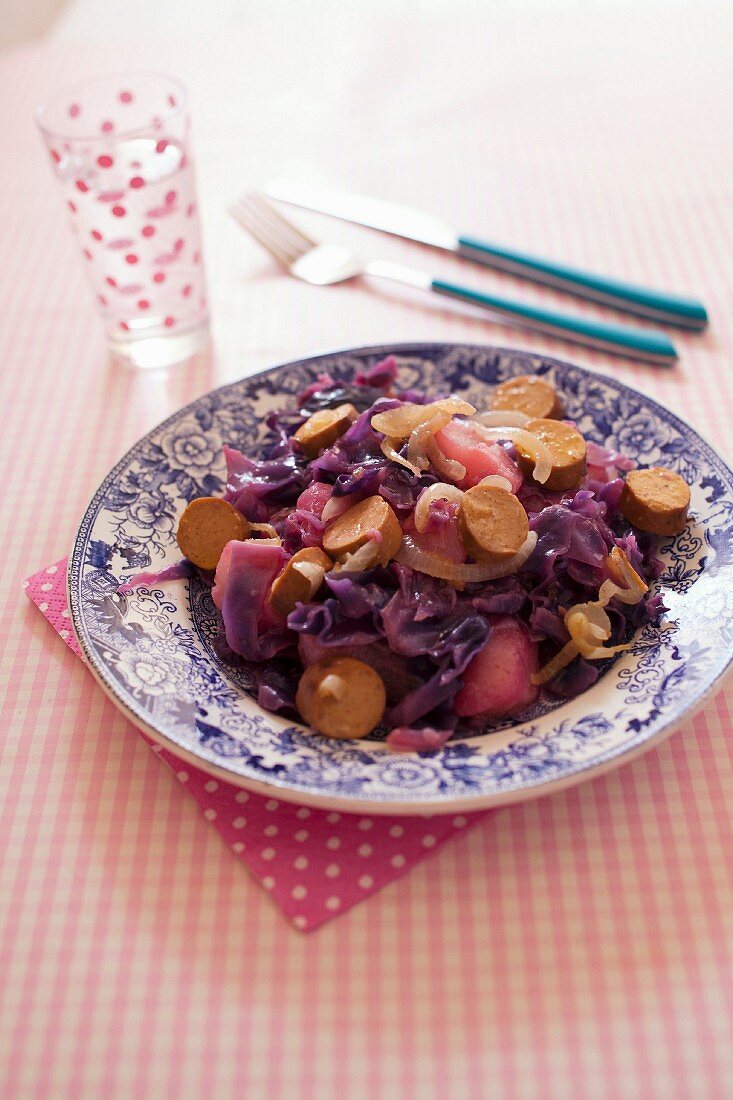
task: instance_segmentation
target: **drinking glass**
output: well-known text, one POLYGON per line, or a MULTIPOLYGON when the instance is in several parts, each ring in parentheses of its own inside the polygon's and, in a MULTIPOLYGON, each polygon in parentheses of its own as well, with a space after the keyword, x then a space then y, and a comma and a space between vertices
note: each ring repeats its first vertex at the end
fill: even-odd
POLYGON ((73 231, 77 236, 114 359, 134 367, 157 368, 179 363, 199 351, 207 342, 208 324, 205 282, 190 135, 187 91, 177 80, 158 74, 107 76, 72 88, 37 109, 36 116, 56 177, 64 193, 73 231))

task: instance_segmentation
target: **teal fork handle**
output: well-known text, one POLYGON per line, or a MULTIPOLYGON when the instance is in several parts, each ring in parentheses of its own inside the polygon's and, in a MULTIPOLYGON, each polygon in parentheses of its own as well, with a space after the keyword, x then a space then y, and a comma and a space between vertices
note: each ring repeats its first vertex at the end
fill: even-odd
POLYGON ((608 277, 591 274, 567 265, 541 259, 532 255, 509 249, 469 236, 460 236, 458 240, 459 254, 480 263, 634 314, 671 325, 698 331, 703 330, 709 321, 705 307, 697 300, 660 291, 649 290, 608 277))
POLYGON ((660 331, 607 323, 521 304, 441 280, 433 280, 429 288, 435 293, 482 307, 523 327, 627 357, 661 365, 672 365, 677 359, 676 350, 666 334, 660 331))

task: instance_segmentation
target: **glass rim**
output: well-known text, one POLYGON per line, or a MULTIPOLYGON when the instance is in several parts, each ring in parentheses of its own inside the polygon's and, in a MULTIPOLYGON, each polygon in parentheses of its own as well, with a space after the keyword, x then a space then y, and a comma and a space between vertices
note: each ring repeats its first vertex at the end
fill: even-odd
POLYGON ((143 77, 166 81, 177 88, 181 95, 181 100, 173 107, 168 107, 159 117, 162 124, 187 111, 189 104, 188 90, 181 80, 166 73, 150 70, 129 70, 122 72, 115 72, 77 82, 63 87, 51 98, 37 105, 34 109, 35 121, 42 134, 49 138, 70 142, 93 141, 116 142, 153 129, 153 125, 140 125, 106 133, 96 132, 92 134, 69 133, 48 125, 44 121, 44 116, 60 97, 117 79, 126 80, 143 77))

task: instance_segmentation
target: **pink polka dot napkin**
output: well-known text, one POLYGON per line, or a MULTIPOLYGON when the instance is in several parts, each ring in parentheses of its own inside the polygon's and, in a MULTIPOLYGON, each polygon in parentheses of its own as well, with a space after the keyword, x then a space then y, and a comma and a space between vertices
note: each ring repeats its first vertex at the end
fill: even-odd
MULTIPOLYGON (((299 930, 312 930, 339 913, 344 912, 402 874, 458 832, 482 819, 486 812, 463 815, 438 815, 417 817, 369 816, 314 809, 249 792, 215 779, 153 743, 145 733, 138 732, 194 798, 205 817, 278 904, 286 916, 299 930)), ((62 559, 23 582, 28 595, 76 655, 82 657, 71 626, 66 594, 66 559, 62 559)))

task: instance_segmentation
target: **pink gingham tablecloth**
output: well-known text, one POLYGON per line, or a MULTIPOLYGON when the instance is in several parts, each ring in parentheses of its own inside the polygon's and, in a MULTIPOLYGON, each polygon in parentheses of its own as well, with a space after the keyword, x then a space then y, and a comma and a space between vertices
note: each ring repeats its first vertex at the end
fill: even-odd
MULTIPOLYGON (((172 754, 141 731, 137 731, 190 794, 203 815, 298 930, 311 931, 363 901, 380 888, 404 874, 458 832, 484 819, 486 811, 437 815, 428 814, 409 817, 348 813, 311 808, 242 789, 211 775, 172 754)), ((70 622, 66 580, 67 560, 62 558, 22 582, 26 593, 78 658, 83 656, 70 622)))
MULTIPOLYGON (((3 583, 0 600, 4 699, 0 775, 0 1097, 162 1097, 335 1098, 675 1098, 730 1097, 733 1078, 733 763, 729 688, 664 745, 617 772, 558 795, 495 812, 368 900, 306 937, 295 931, 188 797, 21 592, 22 579, 68 552, 78 517, 103 474, 138 436, 186 400, 225 380, 328 347, 406 339, 467 339, 540 348, 620 376, 683 414, 730 457, 733 329, 733 153, 729 126, 731 10, 722 4, 390 7, 347 6, 249 6, 179 42, 161 36, 30 46, 0 57, 0 249, 3 583), (713 324, 704 336, 678 334, 681 364, 667 373, 492 326, 467 312, 363 284, 324 290, 290 282, 228 223, 224 205, 234 194, 275 173, 303 176, 415 203, 477 233, 647 283, 697 293, 709 307, 713 324), (32 103, 60 83, 113 68, 164 68, 183 74, 191 88, 216 352, 171 375, 142 378, 108 369, 82 269, 30 118, 32 103)), ((561 304, 557 296, 358 229, 303 215, 303 224, 357 248, 540 302, 561 304)))

